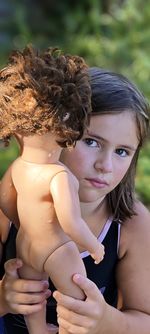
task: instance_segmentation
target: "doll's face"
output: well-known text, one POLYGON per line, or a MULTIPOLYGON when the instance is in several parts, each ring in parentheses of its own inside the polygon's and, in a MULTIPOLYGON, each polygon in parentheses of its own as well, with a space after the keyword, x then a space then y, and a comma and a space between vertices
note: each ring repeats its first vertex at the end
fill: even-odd
POLYGON ((137 129, 135 120, 133 116, 134 115, 127 111, 123 113, 108 115, 97 115, 91 117, 90 126, 83 136, 82 140, 78 141, 75 148, 70 151, 64 149, 61 155, 61 161, 66 164, 79 180, 79 191, 80 201, 91 202, 102 198, 115 188, 120 183, 127 171, 129 167, 135 152, 138 146, 137 129))

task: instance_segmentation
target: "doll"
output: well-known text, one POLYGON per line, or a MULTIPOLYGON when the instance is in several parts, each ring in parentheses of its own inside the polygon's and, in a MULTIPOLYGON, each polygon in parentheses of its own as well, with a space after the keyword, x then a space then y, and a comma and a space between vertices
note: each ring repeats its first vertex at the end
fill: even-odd
MULTIPOLYGON (((72 281, 73 274, 77 272, 86 276, 86 271, 78 250, 77 245, 89 251, 96 264, 102 260, 104 253, 104 248, 89 229, 81 217, 78 193, 79 186, 78 181, 65 165, 58 161, 63 148, 67 147, 71 149, 82 136, 88 122, 91 104, 90 86, 87 71, 87 66, 81 57, 64 55, 57 49, 49 49, 40 53, 31 47, 27 47, 22 51, 16 51, 12 53, 8 65, 0 73, 0 137, 7 145, 11 136, 15 137, 21 149, 20 155, 7 170, 0 185, 0 206, 4 213, 18 228, 17 241, 16 239, 17 256, 23 260, 24 266, 19 270, 20 277, 41 280, 49 276, 58 290, 67 295, 84 300, 84 294, 72 281)), ((30 334, 48 334, 46 322, 45 305, 40 312, 24 317, 30 334)), ((60 327, 59 334, 68 334, 64 329, 60 327)))

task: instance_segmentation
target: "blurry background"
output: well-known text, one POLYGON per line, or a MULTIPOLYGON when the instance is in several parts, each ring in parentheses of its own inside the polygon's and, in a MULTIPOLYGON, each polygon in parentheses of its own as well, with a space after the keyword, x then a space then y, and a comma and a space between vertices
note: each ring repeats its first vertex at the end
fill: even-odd
MULTIPOLYGON (((84 57, 87 63, 92 66, 99 66, 122 73, 135 82, 150 101, 150 0, 145 1, 141 0, 78 0, 74 1, 64 0, 0 0, 0 67, 6 64, 8 56, 11 50, 16 48, 22 49, 27 43, 31 43, 37 47, 44 48, 50 46, 58 46, 68 53, 77 54, 84 57)), ((146 205, 150 207, 150 145, 148 142, 141 154, 138 166, 136 182, 136 189, 138 195, 146 205)), ((18 155, 18 150, 13 140, 9 148, 4 149, 0 146, 0 178, 10 163, 18 155)))

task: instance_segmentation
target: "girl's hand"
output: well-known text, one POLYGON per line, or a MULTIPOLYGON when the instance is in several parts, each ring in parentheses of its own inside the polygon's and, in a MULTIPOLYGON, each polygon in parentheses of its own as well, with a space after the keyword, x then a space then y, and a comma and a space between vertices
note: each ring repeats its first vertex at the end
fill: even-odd
POLYGON ((5 263, 5 274, 1 282, 0 289, 0 299, 1 311, 2 315, 9 313, 13 313, 15 314, 20 313, 25 315, 33 313, 39 311, 43 306, 46 302, 46 299, 52 294, 48 289, 48 281, 42 281, 30 280, 20 279, 18 275, 17 270, 23 265, 21 260, 17 259, 11 259, 5 263))
POLYGON ((85 301, 80 301, 68 296, 64 295, 57 291, 54 292, 53 295, 57 302, 58 323, 63 327, 70 333, 75 334, 97 334, 102 333, 105 326, 106 311, 107 305, 101 293, 93 282, 86 278, 76 273, 73 277, 73 281, 83 290, 86 296, 85 301))

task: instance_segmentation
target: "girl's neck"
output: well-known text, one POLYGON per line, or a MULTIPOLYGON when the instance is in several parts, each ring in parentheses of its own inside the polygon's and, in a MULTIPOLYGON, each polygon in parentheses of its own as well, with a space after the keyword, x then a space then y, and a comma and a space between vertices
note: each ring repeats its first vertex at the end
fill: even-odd
POLYGON ((98 212, 99 213, 103 211, 106 205, 106 197, 103 197, 103 198, 96 200, 98 201, 92 202, 80 202, 81 208, 81 213, 84 218, 85 218, 94 214, 98 212))
POLYGON ((106 197, 99 201, 92 203, 81 203, 81 211, 82 217, 86 222, 89 227, 95 235, 96 236, 98 236, 103 228, 106 222, 111 214, 109 210, 106 197))

